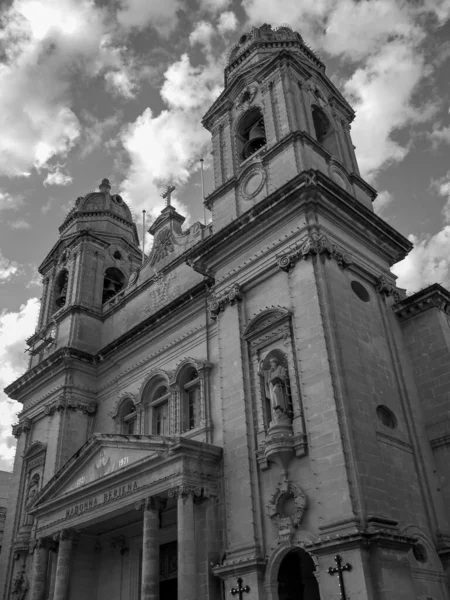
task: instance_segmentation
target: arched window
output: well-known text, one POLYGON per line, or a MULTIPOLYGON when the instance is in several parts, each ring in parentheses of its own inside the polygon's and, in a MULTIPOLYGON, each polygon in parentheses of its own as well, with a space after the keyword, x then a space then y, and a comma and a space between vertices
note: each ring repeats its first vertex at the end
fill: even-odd
POLYGON ((68 283, 68 273, 67 269, 63 269, 59 274, 56 280, 55 289, 55 300, 56 310, 62 307, 66 304, 68 283))
POLYGON ((315 132, 316 141, 323 146, 330 154, 337 155, 338 151, 335 131, 330 120, 323 109, 316 105, 312 105, 312 116, 315 132))
POLYGON ((157 382, 152 382, 148 385, 150 388, 148 392, 144 392, 144 400, 148 417, 146 429, 149 434, 162 436, 169 435, 169 390, 167 382, 162 379, 157 382))
POLYGON ((120 432, 125 435, 133 435, 138 433, 137 428, 137 414, 135 405, 131 399, 126 399, 128 400, 124 401, 120 411, 120 432))
POLYGON ((188 367, 182 374, 180 380, 181 406, 181 432, 189 431, 198 427, 201 421, 201 392, 199 375, 195 367, 188 367))
POLYGON ((321 145, 331 130, 331 125, 329 120, 324 111, 318 106, 314 105, 312 108, 312 115, 315 131, 316 139, 321 145))
POLYGON ((278 574, 278 600, 320 600, 320 594, 318 584, 314 574, 315 566, 311 556, 301 548, 289 551, 281 562, 278 574))
POLYGON ((239 123, 237 129, 237 147, 239 158, 242 161, 248 158, 267 143, 265 130, 264 119, 260 108, 254 107, 249 110, 244 114, 239 123))
POLYGON ((106 269, 104 278, 102 302, 103 304, 109 300, 117 294, 124 286, 125 282, 125 278, 123 274, 120 270, 115 267, 111 267, 106 269))

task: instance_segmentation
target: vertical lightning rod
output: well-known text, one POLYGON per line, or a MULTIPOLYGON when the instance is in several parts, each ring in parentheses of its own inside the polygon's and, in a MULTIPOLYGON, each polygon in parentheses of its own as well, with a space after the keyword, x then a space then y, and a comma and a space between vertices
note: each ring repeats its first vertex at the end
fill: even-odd
POLYGON ((142 240, 142 264, 144 263, 145 257, 144 249, 145 247, 145 228, 146 214, 146 210, 142 210, 143 216, 143 221, 142 240))
POLYGON ((200 160, 201 168, 201 181, 202 193, 203 213, 204 224, 206 227, 206 213, 204 201, 205 200, 204 187, 204 176, 203 165, 204 161, 202 157, 200 160))

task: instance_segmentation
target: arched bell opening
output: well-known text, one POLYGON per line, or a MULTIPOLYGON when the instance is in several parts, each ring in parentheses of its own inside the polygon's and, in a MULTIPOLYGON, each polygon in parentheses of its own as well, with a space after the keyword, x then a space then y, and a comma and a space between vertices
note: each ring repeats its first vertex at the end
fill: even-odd
POLYGON ((55 289, 55 306, 57 310, 63 307, 66 303, 67 298, 68 278, 68 271, 65 269, 61 271, 56 280, 55 289))
POLYGON ((284 557, 281 562, 278 573, 278 600, 320 600, 320 595, 318 583, 314 574, 315 566, 312 558, 307 552, 300 548, 296 548, 289 551, 284 557))
POLYGON ((125 284, 125 277, 122 272, 118 269, 114 267, 111 267, 106 270, 104 278, 102 302, 103 304, 115 296, 118 292, 122 290, 125 284))
POLYGON ((240 161, 245 160, 248 158, 267 143, 264 120, 261 109, 256 107, 254 107, 245 113, 238 124, 237 133, 237 147, 240 161))
POLYGON ((323 109, 316 105, 312 105, 312 116, 314 127, 316 140, 320 144, 332 155, 337 155, 338 153, 335 131, 330 120, 323 109))

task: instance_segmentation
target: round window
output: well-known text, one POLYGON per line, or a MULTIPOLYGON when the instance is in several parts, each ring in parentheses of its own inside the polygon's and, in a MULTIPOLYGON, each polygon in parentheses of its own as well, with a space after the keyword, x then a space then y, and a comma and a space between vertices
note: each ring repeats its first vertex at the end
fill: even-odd
POLYGON ((364 302, 368 302, 370 301, 370 297, 369 293, 365 287, 359 282, 355 280, 351 282, 351 287, 353 291, 360 300, 364 302))
POLYGON ((397 420, 393 412, 387 407, 383 405, 379 405, 376 410, 377 417, 382 424, 387 427, 392 429, 396 428, 397 424, 397 420))

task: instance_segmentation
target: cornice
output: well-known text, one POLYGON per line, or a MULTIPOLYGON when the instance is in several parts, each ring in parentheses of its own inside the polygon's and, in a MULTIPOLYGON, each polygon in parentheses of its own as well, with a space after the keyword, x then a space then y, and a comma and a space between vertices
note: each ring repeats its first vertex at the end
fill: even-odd
POLYGON ((70 347, 63 347, 56 351, 51 355, 40 363, 25 373, 15 381, 4 389, 4 392, 11 398, 15 400, 21 401, 19 397, 25 387, 30 385, 39 378, 48 373, 56 367, 61 365, 61 363, 71 361, 79 361, 93 365, 94 363, 94 356, 86 352, 70 347))
POLYGON ((411 242, 357 200, 349 193, 330 180, 327 176, 316 170, 308 170, 299 174, 207 239, 200 243, 188 252, 187 257, 192 265, 198 260, 207 267, 213 253, 219 253, 230 244, 230 239, 237 235, 248 235, 248 230, 257 222, 268 221, 268 213, 275 207, 280 208, 288 205, 290 210, 302 207, 325 213, 330 212, 335 216, 341 213, 342 217, 350 215, 354 231, 359 231, 368 242, 372 241, 373 251, 382 252, 384 257, 392 264, 402 259, 412 248, 411 242), (291 201, 295 195, 295 204, 291 201), (369 235, 374 236, 370 241, 369 235))
POLYGON ((400 321, 405 321, 434 308, 441 310, 446 315, 450 315, 450 292, 437 283, 435 283, 396 303, 393 307, 394 312, 400 321))

